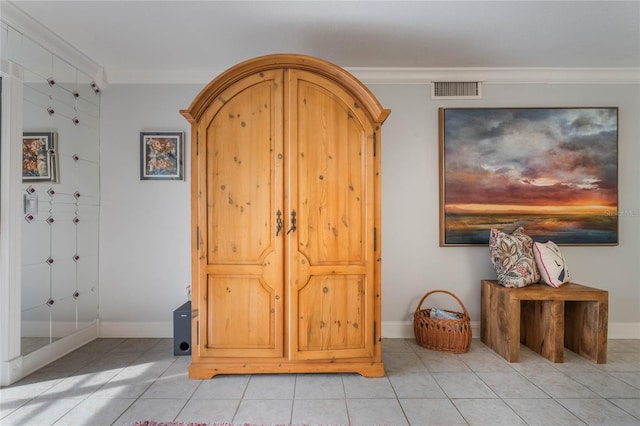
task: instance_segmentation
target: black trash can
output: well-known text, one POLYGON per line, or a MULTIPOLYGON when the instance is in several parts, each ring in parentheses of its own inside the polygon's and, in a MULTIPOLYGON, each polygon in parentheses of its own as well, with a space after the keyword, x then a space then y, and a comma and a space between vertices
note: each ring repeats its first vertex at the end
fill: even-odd
POLYGON ((178 356, 181 355, 191 355, 191 301, 188 301, 174 311, 173 314, 174 355, 178 356))

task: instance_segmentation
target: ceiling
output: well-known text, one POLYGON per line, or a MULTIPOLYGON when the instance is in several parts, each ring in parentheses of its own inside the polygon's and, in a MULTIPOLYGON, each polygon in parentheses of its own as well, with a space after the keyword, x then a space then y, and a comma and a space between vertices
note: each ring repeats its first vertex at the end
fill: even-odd
POLYGON ((299 53, 320 57, 346 68, 640 68, 640 1, 321 1, 114 1, 55 1, 16 0, 12 3, 103 67, 110 82, 136 74, 145 75, 161 72, 177 75, 198 72, 217 73, 246 59, 275 52, 299 53))

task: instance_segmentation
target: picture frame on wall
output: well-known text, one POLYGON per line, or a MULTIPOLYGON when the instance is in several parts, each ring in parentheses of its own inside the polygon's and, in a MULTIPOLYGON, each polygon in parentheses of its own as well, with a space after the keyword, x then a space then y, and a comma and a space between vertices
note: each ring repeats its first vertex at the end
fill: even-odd
POLYGON ((140 180, 184 180, 184 132, 140 132, 140 180))
POLYGON ((488 245, 490 230, 494 228, 510 233, 521 225, 534 240, 544 242, 550 240, 560 245, 618 245, 618 107, 587 107, 555 108, 439 108, 440 246, 461 246, 488 245))
POLYGON ((57 151, 57 136, 56 132, 24 132, 22 139, 22 178, 23 182, 46 182, 59 183, 59 165, 57 151))

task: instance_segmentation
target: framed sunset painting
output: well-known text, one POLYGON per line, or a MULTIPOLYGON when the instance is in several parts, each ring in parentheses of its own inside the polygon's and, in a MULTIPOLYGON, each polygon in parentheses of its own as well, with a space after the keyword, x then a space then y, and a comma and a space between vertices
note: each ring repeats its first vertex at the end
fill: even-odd
POLYGON ((562 245, 618 245, 618 109, 614 107, 582 108, 439 108, 440 173, 440 246, 487 245, 491 228, 497 228, 510 233, 521 225, 534 240, 543 242, 549 240, 562 245))

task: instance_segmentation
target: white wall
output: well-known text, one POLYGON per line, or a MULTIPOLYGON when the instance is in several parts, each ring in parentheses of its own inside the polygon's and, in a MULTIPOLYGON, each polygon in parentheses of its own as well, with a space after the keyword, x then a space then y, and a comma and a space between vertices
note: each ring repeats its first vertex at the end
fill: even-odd
POLYGON ((611 336, 628 333, 640 338, 640 201, 638 188, 640 181, 638 166, 640 158, 640 85, 599 85, 497 84, 484 86, 482 100, 431 101, 427 85, 374 85, 370 87, 384 107, 393 110, 383 128, 383 324, 388 321, 409 321, 422 295, 433 289, 445 289, 453 292, 462 300, 470 313, 472 321, 480 320, 480 278, 496 279, 487 247, 439 247, 438 107, 542 107, 619 106, 619 246, 561 247, 572 273, 573 281, 608 290, 610 299, 609 316, 611 336))
POLYGON ((106 167, 101 173, 102 204, 100 242, 100 315, 103 335, 171 335, 172 312, 187 300, 183 285, 190 281, 190 188, 188 160, 185 169, 186 181, 160 181, 140 180, 140 131, 185 131, 185 159, 189 156, 189 124, 177 111, 189 105, 201 88, 196 86, 143 85, 139 86, 121 85, 108 87, 102 92, 105 97, 100 112, 108 117, 101 130, 101 164, 106 167))
MULTIPOLYGON (((609 290, 610 337, 640 337, 640 202, 638 161, 640 157, 640 86, 636 84, 496 84, 484 85, 482 100, 431 101, 427 84, 380 84, 369 86, 383 106, 393 111, 383 127, 382 141, 383 187, 383 333, 389 337, 411 334, 412 315, 421 297, 432 289, 446 289, 456 294, 466 306, 476 324, 480 317, 480 279, 495 278, 487 247, 439 247, 438 164, 438 107, 619 106, 619 246, 562 247, 575 282, 609 290)), ((139 132, 147 130, 184 130, 189 141, 189 125, 177 110, 187 107, 204 85, 112 85, 103 90, 101 144, 102 193, 100 267, 100 314, 103 336, 171 335, 172 311, 185 301, 184 283, 190 281, 189 206, 189 182, 139 181, 139 132)))

